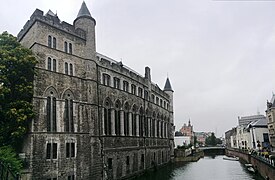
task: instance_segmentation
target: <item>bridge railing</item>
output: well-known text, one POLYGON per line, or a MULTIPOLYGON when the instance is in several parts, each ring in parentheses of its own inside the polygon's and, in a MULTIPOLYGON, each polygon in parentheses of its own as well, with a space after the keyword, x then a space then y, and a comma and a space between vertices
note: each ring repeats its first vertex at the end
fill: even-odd
POLYGON ((12 172, 11 168, 7 165, 0 161, 0 180, 20 180, 20 175, 18 174, 14 174, 16 173, 12 172))

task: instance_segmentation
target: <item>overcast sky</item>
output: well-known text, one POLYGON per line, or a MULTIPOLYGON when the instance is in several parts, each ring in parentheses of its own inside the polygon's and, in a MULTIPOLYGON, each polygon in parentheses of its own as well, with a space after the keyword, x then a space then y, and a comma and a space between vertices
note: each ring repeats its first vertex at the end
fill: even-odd
MULTIPOLYGON (((271 99, 272 93, 275 89, 275 1, 219 0, 115 0, 85 0, 92 15, 97 21, 96 30, 97 52, 101 53, 118 61, 122 59, 123 63, 143 75, 145 66, 150 66, 152 75, 152 80, 163 88, 168 73, 174 92, 174 110, 176 131, 190 118, 195 131, 215 131, 219 137, 226 131, 237 125, 237 116, 255 115, 258 111, 265 116, 266 100, 271 99)), ((72 24, 78 13, 82 0, 1 0, 0 21, 0 32, 7 31, 14 35, 18 33, 33 12, 37 7, 45 13, 50 9, 58 14, 61 20, 72 24)))

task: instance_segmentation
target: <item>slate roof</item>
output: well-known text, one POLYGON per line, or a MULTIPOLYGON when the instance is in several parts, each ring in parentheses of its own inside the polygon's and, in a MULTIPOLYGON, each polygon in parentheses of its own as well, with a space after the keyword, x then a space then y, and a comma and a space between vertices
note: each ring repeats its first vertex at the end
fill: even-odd
POLYGON ((168 77, 167 78, 164 88, 164 91, 173 91, 168 77))
POLYGON ((78 17, 87 16, 91 17, 91 15, 88 8, 87 7, 85 2, 83 0, 83 2, 80 9, 78 14, 77 17, 78 19, 78 17))

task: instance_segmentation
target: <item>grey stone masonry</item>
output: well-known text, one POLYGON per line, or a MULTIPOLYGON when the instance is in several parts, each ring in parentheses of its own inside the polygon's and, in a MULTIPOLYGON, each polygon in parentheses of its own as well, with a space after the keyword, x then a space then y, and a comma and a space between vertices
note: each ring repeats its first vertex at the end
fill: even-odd
POLYGON ((149 67, 145 67, 145 75, 143 76, 123 64, 96 52, 95 35, 95 27, 96 23, 84 1, 77 17, 72 24, 61 22, 57 15, 50 11, 45 14, 37 8, 18 35, 18 41, 26 47, 31 49, 38 60, 34 82, 34 92, 33 103, 36 116, 32 121, 30 131, 24 142, 22 151, 25 155, 26 164, 22 175, 23 179, 55 179, 61 180, 70 179, 120 179, 132 177, 156 166, 165 164, 173 160, 173 133, 174 129, 173 106, 173 91, 170 87, 163 90, 151 80, 151 71, 149 67))

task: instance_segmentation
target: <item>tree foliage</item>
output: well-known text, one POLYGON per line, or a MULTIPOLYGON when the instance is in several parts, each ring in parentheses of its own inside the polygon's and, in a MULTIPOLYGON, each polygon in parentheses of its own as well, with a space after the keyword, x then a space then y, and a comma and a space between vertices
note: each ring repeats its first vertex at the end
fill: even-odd
POLYGON ((20 172, 20 171, 22 168, 22 162, 21 160, 17 158, 17 155, 13 148, 9 146, 4 146, 0 147, 0 161, 4 163, 4 165, 9 167, 12 172, 17 173, 15 172, 20 172))
POLYGON ((212 134, 211 132, 211 136, 207 137, 205 141, 206 145, 212 146, 216 146, 217 144, 216 138, 213 132, 212 134))
POLYGON ((33 92, 34 67, 36 63, 35 58, 30 50, 25 48, 17 41, 15 37, 5 32, 0 35, 0 146, 4 146, 9 145, 16 149, 20 148, 20 145, 25 134, 27 133, 30 120, 34 117, 32 102, 33 92))

